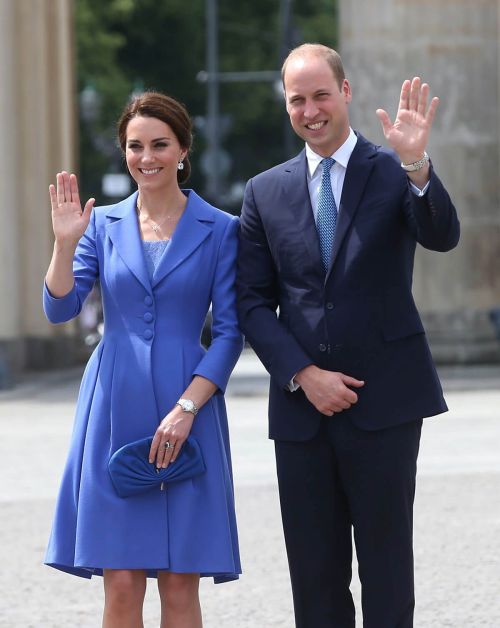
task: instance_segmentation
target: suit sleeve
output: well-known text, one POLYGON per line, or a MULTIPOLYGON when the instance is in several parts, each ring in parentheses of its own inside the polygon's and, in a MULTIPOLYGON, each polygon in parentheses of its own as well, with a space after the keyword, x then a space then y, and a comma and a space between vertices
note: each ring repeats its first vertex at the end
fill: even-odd
POLYGON ((95 215, 93 210, 87 229, 79 242, 75 252, 73 264, 74 284, 72 290, 65 296, 58 298, 53 297, 44 282, 43 291, 43 307, 46 316, 51 323, 61 323, 66 322, 77 316, 80 312, 87 296, 94 285, 99 272, 96 248, 96 238, 95 215))
POLYGON ((426 193, 419 197, 409 189, 408 194, 409 201, 406 210, 406 218, 409 226, 415 238, 423 247, 431 250, 445 252, 451 250, 457 245, 460 235, 460 226, 456 210, 444 186, 431 166, 429 187, 426 193))
POLYGON ((240 224, 240 247, 238 259, 238 313, 241 327, 250 343, 267 370, 282 388, 287 388, 291 379, 300 370, 313 362, 277 316, 277 309, 279 305, 279 280, 267 238, 254 197, 253 184, 251 179, 246 186, 240 224))
POLYGON ((220 390, 224 393, 231 373, 240 355, 243 345, 243 338, 238 325, 236 306, 236 262, 238 243, 237 233, 238 225, 238 218, 232 218, 227 225, 219 246, 216 268, 213 280, 212 293, 212 343, 192 375, 203 376, 217 385, 220 390))

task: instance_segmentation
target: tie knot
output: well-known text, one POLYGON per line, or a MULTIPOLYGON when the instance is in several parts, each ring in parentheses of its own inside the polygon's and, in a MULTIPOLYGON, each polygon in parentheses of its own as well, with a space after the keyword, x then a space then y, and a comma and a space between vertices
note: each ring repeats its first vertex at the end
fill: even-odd
POLYGON ((331 157, 327 157, 329 158, 324 158, 321 162, 323 168, 323 172, 329 172, 336 160, 331 157))

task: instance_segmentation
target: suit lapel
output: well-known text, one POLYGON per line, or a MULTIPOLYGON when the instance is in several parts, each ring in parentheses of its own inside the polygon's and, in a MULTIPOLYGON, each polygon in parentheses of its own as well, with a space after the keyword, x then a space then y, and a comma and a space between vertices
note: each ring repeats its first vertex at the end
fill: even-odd
POLYGON ((184 212, 177 225, 168 249, 162 258, 159 265, 154 274, 152 282, 153 288, 178 266, 188 258, 212 232, 211 224, 214 220, 212 213, 209 209, 208 204, 196 194, 193 190, 189 190, 188 201, 184 212))
POLYGON ((327 279, 331 272, 350 226, 364 194, 364 190, 374 165, 374 159, 376 152, 372 144, 367 141, 360 135, 358 135, 358 140, 349 160, 344 181, 340 205, 337 225, 335 237, 333 245, 331 262, 327 275, 327 279))
POLYGON ((309 192, 307 182, 307 173, 306 154, 304 149, 297 157, 289 162, 285 168, 284 179, 284 187, 288 205, 292 212, 297 230, 301 233, 312 261, 315 266, 322 267, 318 234, 311 205, 309 192))
POLYGON ((110 207, 106 214, 108 218, 116 219, 106 225, 106 230, 108 235, 123 261, 134 275, 149 292, 151 291, 151 285, 145 263, 141 237, 140 237, 136 211, 137 195, 137 191, 131 196, 117 204, 110 207))

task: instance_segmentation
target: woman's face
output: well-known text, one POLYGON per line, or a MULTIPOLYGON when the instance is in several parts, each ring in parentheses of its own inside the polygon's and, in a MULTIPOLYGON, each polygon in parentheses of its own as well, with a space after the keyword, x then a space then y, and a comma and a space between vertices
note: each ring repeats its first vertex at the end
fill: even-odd
POLYGON ((178 186, 177 179, 178 164, 185 156, 187 151, 181 147, 175 134, 169 125, 157 118, 142 116, 136 116, 128 123, 126 131, 126 147, 125 154, 127 166, 131 175, 139 187, 154 190, 168 187, 174 185, 178 186))

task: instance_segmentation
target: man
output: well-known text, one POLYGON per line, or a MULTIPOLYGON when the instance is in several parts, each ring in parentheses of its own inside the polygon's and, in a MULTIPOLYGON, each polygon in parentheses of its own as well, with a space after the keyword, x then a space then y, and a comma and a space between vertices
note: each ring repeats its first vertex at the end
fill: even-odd
POLYGON ((269 410, 270 436, 274 440, 283 524, 290 570, 297 628, 353 628, 356 622, 350 589, 353 529, 361 583, 364 628, 407 628, 413 625, 414 592, 413 583, 412 518, 417 458, 422 419, 447 410, 411 290, 414 254, 417 242, 430 250, 447 251, 457 244, 460 230, 455 210, 425 151, 438 99, 428 100, 429 87, 417 78, 403 83, 397 117, 393 124, 385 110, 376 111, 391 151, 371 143, 350 128, 348 108, 352 95, 338 53, 318 44, 306 44, 290 52, 282 71, 287 110, 293 129, 306 143, 300 155, 251 179, 247 184, 241 218, 238 282, 240 323, 246 336, 271 375, 269 410))

